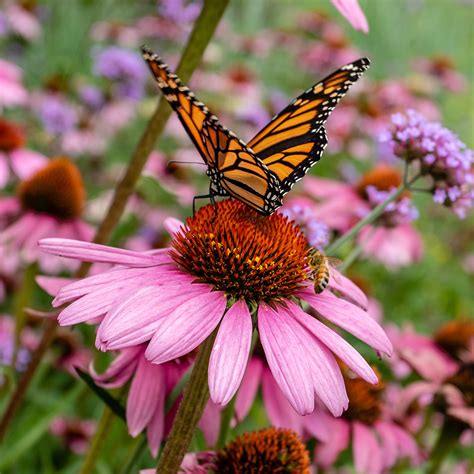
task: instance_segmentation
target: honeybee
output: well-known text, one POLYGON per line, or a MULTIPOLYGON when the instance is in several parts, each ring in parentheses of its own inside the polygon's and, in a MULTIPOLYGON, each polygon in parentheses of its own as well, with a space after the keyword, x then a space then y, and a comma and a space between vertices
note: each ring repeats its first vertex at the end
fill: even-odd
POLYGON ((323 292, 328 287, 330 276, 330 267, 337 267, 342 263, 339 259, 331 257, 325 256, 322 252, 312 246, 308 252, 308 266, 310 267, 314 284, 314 291, 318 294, 323 292))

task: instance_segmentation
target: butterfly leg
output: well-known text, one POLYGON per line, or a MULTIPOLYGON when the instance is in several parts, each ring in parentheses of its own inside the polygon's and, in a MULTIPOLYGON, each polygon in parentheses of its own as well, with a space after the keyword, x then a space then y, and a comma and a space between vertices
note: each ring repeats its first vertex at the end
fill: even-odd
POLYGON ((193 207, 192 205, 193 211, 193 216, 195 213, 195 204, 196 200, 201 199, 205 199, 209 198, 212 204, 216 203, 215 202, 214 195, 212 194, 208 194, 204 195, 198 195, 193 197, 193 207))

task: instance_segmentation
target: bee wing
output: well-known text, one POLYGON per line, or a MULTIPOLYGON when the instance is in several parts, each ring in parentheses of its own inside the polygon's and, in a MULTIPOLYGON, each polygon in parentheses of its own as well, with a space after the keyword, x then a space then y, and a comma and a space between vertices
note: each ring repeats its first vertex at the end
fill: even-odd
POLYGON ((336 268, 340 267, 342 265, 343 261, 337 258, 333 257, 326 257, 328 263, 331 267, 336 268))

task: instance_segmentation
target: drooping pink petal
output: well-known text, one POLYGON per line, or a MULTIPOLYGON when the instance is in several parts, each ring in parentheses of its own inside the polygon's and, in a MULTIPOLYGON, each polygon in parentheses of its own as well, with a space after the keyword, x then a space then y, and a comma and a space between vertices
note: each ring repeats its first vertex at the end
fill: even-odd
POLYGON ((368 305, 368 301, 367 297, 363 291, 354 283, 348 278, 334 268, 330 268, 330 276, 329 287, 334 289, 338 291, 358 305, 364 309, 367 309, 368 305))
POLYGON ((144 346, 135 346, 121 351, 120 355, 114 359, 105 372, 98 374, 95 369, 92 362, 89 367, 89 371, 95 382, 102 387, 107 388, 116 388, 121 386, 127 382, 131 376, 135 373, 138 362, 143 356, 145 348, 144 346))
POLYGON ((390 341, 383 330, 378 323, 371 318, 364 310, 327 292, 317 295, 313 292, 304 289, 301 293, 302 299, 312 306, 320 315, 352 334, 368 344, 378 351, 386 354, 391 355, 393 349, 390 341))
POLYGON ((374 426, 380 438, 382 451, 383 451, 383 458, 384 468, 388 468, 394 465, 397 460, 399 452, 398 449, 398 445, 396 433, 392 429, 392 424, 387 422, 382 421, 378 421, 374 426))
POLYGON ((43 251, 51 254, 80 260, 90 262, 97 262, 124 265, 131 267, 143 267, 152 266, 170 262, 169 257, 161 256, 151 255, 113 247, 70 239, 64 239, 48 238, 40 241, 39 245, 43 251))
POLYGON ((350 434, 350 425, 346 420, 338 418, 334 418, 327 415, 325 417, 321 417, 321 421, 325 423, 328 437, 327 441, 318 445, 315 451, 315 461, 323 467, 326 468, 332 466, 338 458, 339 454, 347 448, 349 444, 350 434))
POLYGON ((334 416, 340 416, 348 405, 348 400, 343 379, 340 368, 331 352, 316 338, 311 335, 293 316, 291 308, 295 308, 292 303, 288 301, 287 308, 279 308, 279 315, 289 322, 292 322, 301 346, 305 348, 308 352, 307 356, 310 367, 310 380, 312 381, 314 389, 319 398, 334 416))
POLYGON ((161 322, 163 317, 167 316, 178 307, 183 304, 192 296, 207 294, 211 289, 205 285, 189 285, 187 292, 183 293, 183 285, 165 285, 161 286, 147 286, 128 292, 127 296, 113 305, 101 324, 97 333, 97 338, 99 345, 107 350, 115 350, 145 342, 151 339, 161 322))
POLYGON ((148 424, 147 429, 147 434, 148 444, 152 455, 155 459, 158 454, 160 446, 162 442, 164 435, 165 409, 165 390, 160 390, 156 404, 155 410, 148 424))
POLYGON ((301 436, 303 435, 303 417, 297 414, 283 393, 269 370, 268 369, 263 372, 262 381, 262 392, 265 409, 272 426, 291 429, 301 436))
POLYGON ((415 440, 406 430, 396 424, 392 424, 391 428, 395 435, 397 441, 399 453, 399 458, 406 458, 410 459, 411 463, 418 464, 421 460, 421 453, 415 440))
POLYGON ((394 409, 401 417, 406 412, 411 404, 422 396, 430 395, 428 396, 432 397, 439 388, 439 384, 428 382, 422 381, 418 381, 409 385, 401 391, 400 396, 399 394, 398 402, 394 409))
POLYGON ((310 414, 303 417, 304 430, 319 441, 322 442, 329 442, 330 436, 328 430, 328 424, 322 421, 323 416, 330 416, 317 406, 315 406, 315 410, 310 414))
POLYGON ((137 436, 147 425, 153 416, 160 397, 160 391, 164 391, 164 385, 163 368, 158 365, 152 364, 143 357, 139 361, 135 376, 132 382, 128 396, 126 410, 126 415, 129 434, 133 437, 137 436))
POLYGON ((465 406, 458 406, 456 407, 450 407, 447 411, 449 415, 458 419, 468 424, 470 428, 474 430, 474 408, 469 407, 465 406))
POLYGON ((241 422, 247 415, 255 399, 258 387, 261 381, 263 366, 263 361, 257 357, 251 357, 246 370, 244 374, 242 382, 236 396, 235 411, 237 422, 241 422))
POLYGON ((354 29, 361 31, 368 34, 369 29, 367 20, 362 10, 359 5, 357 0, 331 0, 331 1, 338 11, 347 19, 354 29))
POLYGON ((281 315, 266 304, 261 304, 258 311, 258 323, 259 335, 269 367, 276 381, 287 398, 298 413, 304 415, 312 412, 314 408, 314 391, 312 379, 311 366, 307 356, 312 347, 304 347, 295 333, 295 326, 297 331, 303 329, 295 322, 291 325, 292 319, 281 315))
POLYGON ((211 398, 214 403, 222 405, 227 404, 236 392, 240 384, 247 365, 252 339, 252 334, 253 330, 251 317, 246 301, 240 300, 231 307, 224 316, 222 320, 214 343, 209 362, 208 377, 210 393, 211 398))
POLYGON ((153 362, 159 364, 182 356, 192 351, 211 334, 223 316, 226 305, 226 296, 220 292, 205 293, 189 299, 170 314, 164 318, 148 346, 145 356, 153 362))
POLYGON ((220 429, 221 407, 209 400, 205 407, 203 414, 200 421, 198 425, 203 433, 205 439, 208 446, 213 446, 217 441, 220 429))
POLYGON ((377 377, 373 370, 365 360, 351 345, 335 332, 319 321, 306 313, 295 303, 289 302, 288 309, 295 319, 341 359, 344 362, 358 375, 370 383, 377 383, 377 377))
POLYGON ((353 431, 353 454, 354 464, 357 472, 369 474, 381 474, 383 467, 383 458, 381 448, 372 430, 365 424, 356 421, 352 423, 353 431))

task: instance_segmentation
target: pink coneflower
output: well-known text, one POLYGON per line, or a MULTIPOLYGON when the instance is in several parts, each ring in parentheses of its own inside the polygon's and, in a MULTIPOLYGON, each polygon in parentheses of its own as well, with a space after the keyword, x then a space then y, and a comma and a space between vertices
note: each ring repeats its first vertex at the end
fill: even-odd
POLYGON ((319 422, 325 426, 328 436, 327 440, 316 447, 315 454, 315 462, 325 468, 333 465, 340 453, 346 449, 352 440, 352 455, 356 471, 373 474, 379 474, 391 468, 400 460, 408 458, 416 465, 420 460, 420 452, 413 437, 403 428, 392 420, 388 412, 388 408, 383 402, 384 385, 379 376, 379 383, 372 386, 343 367, 343 372, 349 399, 349 408, 341 418, 335 418, 324 412, 320 413, 319 422))
POLYGON ((28 94, 22 83, 22 72, 19 67, 7 61, 0 59, 0 108, 23 105, 27 102, 28 94))
POLYGON ((22 207, 21 215, 10 226, 0 233, 0 245, 6 253, 19 254, 25 262, 38 261, 42 269, 52 272, 56 272, 63 268, 70 269, 71 265, 64 265, 64 261, 48 257, 38 250, 37 241, 46 237, 75 237, 88 240, 92 237, 92 228, 80 219, 85 201, 85 193, 81 176, 76 166, 68 158, 61 157, 52 160, 45 166, 40 169, 28 179, 20 183, 17 190, 17 195, 22 207))
MULTIPOLYGON (((268 217, 262 217, 238 201, 228 200, 199 209, 175 235, 170 249, 158 250, 155 254, 141 253, 64 239, 45 239, 39 243, 45 252, 82 260, 115 264, 122 266, 62 288, 53 302, 54 306, 72 303, 58 315, 61 326, 75 324, 99 317, 103 318, 98 328, 96 344, 101 350, 114 350, 147 343, 145 357, 157 365, 183 356, 194 350, 219 326, 209 365, 209 385, 212 402, 225 405, 238 390, 249 356, 254 322, 270 369, 283 392, 298 413, 307 414, 313 412, 316 395, 334 415, 340 415, 348 403, 341 374, 333 353, 337 355, 359 374, 373 384, 378 379, 368 364, 345 340, 319 320, 305 312, 299 303, 304 301, 320 316, 338 325, 383 353, 391 353, 391 345, 380 326, 359 306, 327 290, 320 294, 315 294, 307 266, 308 243, 299 228, 278 213, 268 217)), ((333 290, 354 297, 354 285, 342 276, 334 274, 331 282, 333 290)))
POLYGON ((451 322, 442 327, 435 335, 431 344, 427 344, 417 350, 404 350, 401 355, 414 371, 424 379, 410 384, 404 391, 401 397, 399 410, 403 410, 417 400, 432 401, 436 410, 449 417, 458 421, 462 427, 474 430, 474 322, 460 320, 451 322))
POLYGON ((10 181, 12 174, 15 175, 21 179, 25 179, 36 171, 47 162, 47 158, 39 153, 24 148, 25 138, 21 129, 16 124, 0 118, 0 188, 4 187, 10 181))

